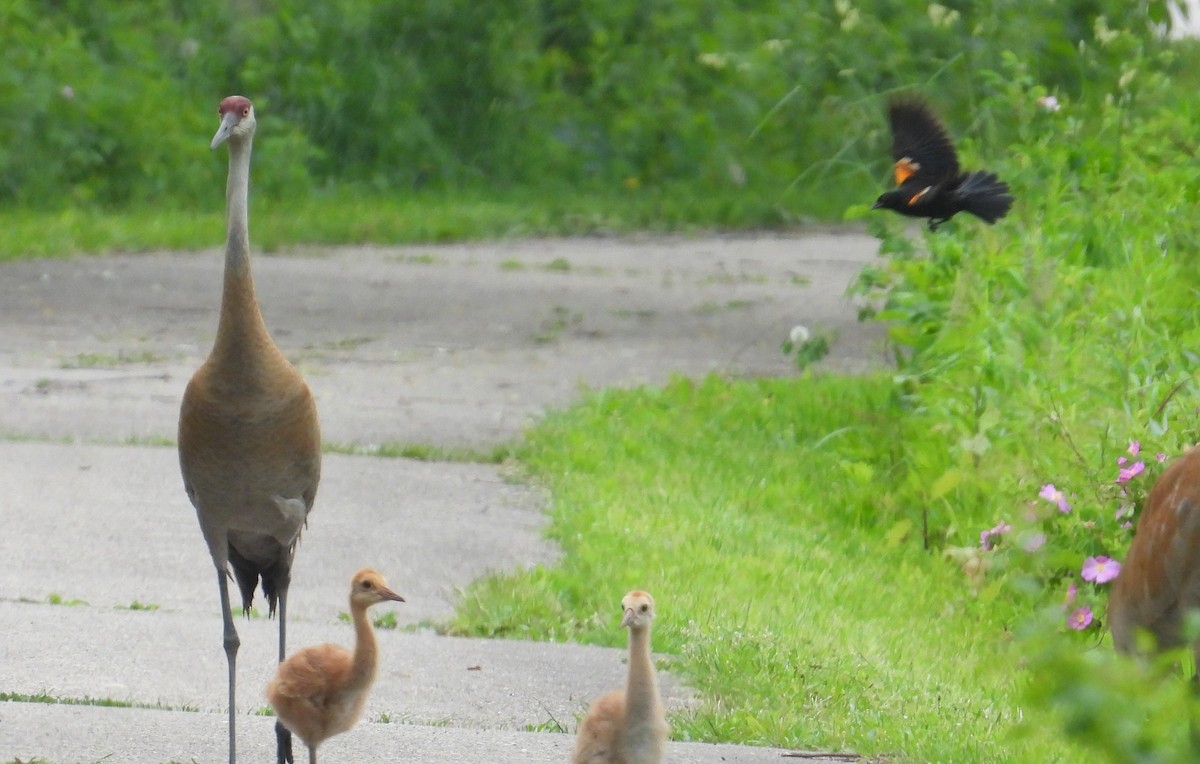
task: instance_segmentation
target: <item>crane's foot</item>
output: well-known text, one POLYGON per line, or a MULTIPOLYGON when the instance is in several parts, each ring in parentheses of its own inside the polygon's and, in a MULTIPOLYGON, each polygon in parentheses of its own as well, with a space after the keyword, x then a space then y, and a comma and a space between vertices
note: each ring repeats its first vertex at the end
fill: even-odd
POLYGON ((943 223, 947 222, 948 218, 943 218, 939 219, 935 218, 930 218, 928 221, 928 229, 932 232, 936 232, 937 228, 943 223))
POLYGON ((278 721, 276 721, 275 728, 277 739, 277 764, 294 764, 294 760, 292 748, 292 733, 278 721))

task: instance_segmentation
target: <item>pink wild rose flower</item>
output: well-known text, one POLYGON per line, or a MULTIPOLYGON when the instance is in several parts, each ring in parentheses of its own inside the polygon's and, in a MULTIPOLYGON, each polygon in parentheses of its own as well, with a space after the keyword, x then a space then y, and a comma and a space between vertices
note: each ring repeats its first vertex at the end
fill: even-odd
POLYGON ((1085 605, 1072 611, 1068 617, 1067 624, 1070 628, 1079 631, 1087 629, 1093 623, 1093 615, 1091 609, 1085 605))
POLYGON ((1056 488, 1054 484, 1045 484, 1040 490, 1038 496, 1043 499, 1055 504, 1060 512, 1065 513, 1070 512, 1071 507, 1062 491, 1056 488))
POLYGON ((1144 471, 1145 465, 1142 461, 1138 461, 1127 467, 1120 469, 1119 474, 1116 480, 1117 484, 1125 484, 1144 471))
POLYGON ((991 550, 999 540, 1001 538, 1012 530, 1012 525, 1002 521, 991 529, 980 532, 980 546, 985 550, 991 550))
POLYGON ((1100 584, 1104 584, 1116 579, 1120 571, 1120 563, 1106 556, 1088 556, 1082 565, 1081 576, 1084 580, 1100 584))

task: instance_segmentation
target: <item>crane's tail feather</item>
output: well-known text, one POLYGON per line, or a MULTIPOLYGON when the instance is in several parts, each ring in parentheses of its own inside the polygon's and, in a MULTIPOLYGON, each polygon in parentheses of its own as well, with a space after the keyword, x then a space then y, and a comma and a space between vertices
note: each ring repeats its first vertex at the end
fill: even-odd
POLYGON ((1005 216, 1011 207, 1014 200, 1006 183, 1000 180, 996 174, 984 171, 979 171, 970 174, 959 187, 957 191, 964 203, 964 209, 991 224, 1005 216))
POLYGON ((244 613, 248 615, 251 609, 255 591, 261 579, 262 590, 268 601, 269 615, 274 618, 280 593, 290 581, 290 571, 291 553, 287 554, 269 564, 259 564, 249 559, 238 551, 235 546, 229 545, 229 562, 241 593, 244 613))

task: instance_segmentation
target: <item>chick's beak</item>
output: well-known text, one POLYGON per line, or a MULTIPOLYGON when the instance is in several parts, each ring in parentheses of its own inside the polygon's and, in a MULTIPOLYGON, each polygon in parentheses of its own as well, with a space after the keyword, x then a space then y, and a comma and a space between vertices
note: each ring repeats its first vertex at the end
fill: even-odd
POLYGON ((625 608, 624 615, 621 625, 622 628, 627 628, 632 625, 636 615, 635 610, 631 608, 625 608))
POLYGON ((407 602, 404 598, 389 588, 385 587, 378 587, 378 594, 382 600, 387 600, 399 602, 407 602))
POLYGON ((210 145, 210 149, 215 149, 226 141, 230 137, 233 127, 237 120, 237 115, 235 111, 230 111, 225 113, 222 117, 221 123, 210 145))
POLYGON ((872 205, 871 209, 873 210, 882 208, 883 206, 882 201, 878 200, 872 205))

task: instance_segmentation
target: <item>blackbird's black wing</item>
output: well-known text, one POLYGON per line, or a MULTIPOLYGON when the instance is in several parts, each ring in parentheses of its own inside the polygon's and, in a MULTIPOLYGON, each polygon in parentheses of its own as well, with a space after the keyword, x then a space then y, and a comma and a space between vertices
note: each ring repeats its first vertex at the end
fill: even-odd
POLYGON ((913 185, 929 185, 941 183, 957 176, 960 171, 955 149, 945 129, 924 101, 909 98, 892 100, 888 106, 888 116, 893 137, 892 156, 895 162, 895 183, 900 186, 910 181, 913 185))

